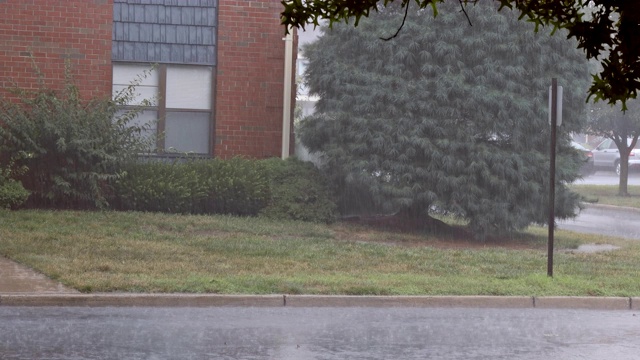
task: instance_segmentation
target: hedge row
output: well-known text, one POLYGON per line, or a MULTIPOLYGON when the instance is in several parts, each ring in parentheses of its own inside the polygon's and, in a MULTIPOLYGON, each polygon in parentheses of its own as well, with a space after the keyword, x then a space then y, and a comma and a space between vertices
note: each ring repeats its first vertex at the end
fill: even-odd
POLYGON ((336 216, 336 204, 332 201, 329 189, 318 171, 312 164, 293 159, 283 161, 279 159, 261 160, 252 160, 237 158, 229 160, 210 159, 167 162, 153 161, 131 163, 125 167, 123 175, 114 183, 112 204, 115 209, 124 210, 200 214, 230 214, 247 216, 258 215, 279 219, 290 219, 320 222, 332 222, 336 216))

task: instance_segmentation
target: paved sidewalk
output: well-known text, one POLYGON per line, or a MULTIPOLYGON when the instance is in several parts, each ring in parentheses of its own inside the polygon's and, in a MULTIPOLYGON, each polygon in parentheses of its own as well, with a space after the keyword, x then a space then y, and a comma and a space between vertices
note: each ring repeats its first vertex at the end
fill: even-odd
POLYGON ((68 288, 29 268, 19 264, 4 257, 0 256, 0 293, 11 294, 32 294, 36 293, 41 294, 77 294, 78 291, 68 288))

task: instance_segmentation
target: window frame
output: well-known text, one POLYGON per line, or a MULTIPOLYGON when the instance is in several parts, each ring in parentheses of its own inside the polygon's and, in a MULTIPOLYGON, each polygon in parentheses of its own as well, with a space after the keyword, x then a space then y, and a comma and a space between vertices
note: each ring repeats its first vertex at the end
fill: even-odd
MULTIPOLYGON (((198 64, 166 63, 154 63, 123 61, 112 61, 112 72, 115 71, 115 67, 119 65, 148 65, 149 68, 154 68, 158 73, 158 84, 156 104, 153 106, 147 106, 143 108, 147 110, 157 111, 156 135, 156 147, 151 155, 159 155, 168 157, 175 156, 182 156, 185 152, 168 152, 166 148, 166 117, 168 112, 185 112, 207 114, 208 123, 207 152, 205 153, 186 152, 195 154, 204 157, 213 157, 215 149, 215 133, 216 87, 216 66, 212 65, 198 64), (172 66, 195 67, 207 68, 211 69, 211 76, 210 109, 177 108, 169 108, 166 106, 167 84, 167 78, 168 68, 172 66)), ((138 105, 125 105, 120 108, 127 109, 136 108, 138 105)), ((113 81, 113 72, 112 75, 112 86, 114 86, 113 81)))

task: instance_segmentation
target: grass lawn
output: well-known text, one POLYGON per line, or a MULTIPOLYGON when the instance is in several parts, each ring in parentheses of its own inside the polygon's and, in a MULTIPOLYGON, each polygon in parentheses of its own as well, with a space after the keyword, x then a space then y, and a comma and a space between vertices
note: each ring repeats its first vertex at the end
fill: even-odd
POLYGON ((387 232, 360 225, 340 223, 329 226, 298 222, 276 222, 264 219, 221 216, 188 216, 142 213, 35 211, 10 211, 0 210, 0 254, 31 267, 67 285, 85 292, 182 292, 238 294, 328 294, 483 295, 577 295, 640 296, 640 242, 557 231, 554 278, 546 277, 546 228, 533 227, 526 233, 500 242, 478 243, 468 239, 442 238, 424 234, 387 232), (570 251, 582 243, 606 243, 620 246, 620 250, 598 253, 579 253, 570 251))
POLYGON ((618 196, 618 185, 572 185, 571 189, 583 196, 586 202, 593 203, 619 206, 640 208, 640 186, 628 186, 628 191, 631 196, 618 196))

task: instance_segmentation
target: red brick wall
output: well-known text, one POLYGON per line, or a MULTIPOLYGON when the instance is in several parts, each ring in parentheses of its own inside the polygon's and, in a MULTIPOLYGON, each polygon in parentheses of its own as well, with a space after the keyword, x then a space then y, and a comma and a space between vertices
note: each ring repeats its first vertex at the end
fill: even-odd
MULTIPOLYGON (((282 146, 282 118, 284 63, 284 28, 280 23, 280 14, 282 7, 280 0, 219 0, 218 55, 215 140, 214 156, 225 158, 240 155, 262 158, 281 156, 282 146)), ((294 148, 292 141, 290 148, 294 148)))
MULTIPOLYGON (((282 144, 282 116, 284 65, 284 29, 280 24, 281 0, 220 0, 218 26, 218 65, 217 70, 214 156, 225 158, 240 155, 261 158, 280 156, 282 144)), ((63 85, 65 60, 70 59, 74 77, 84 97, 109 96, 111 91, 111 41, 113 21, 113 0, 0 0, 0 96, 7 96, 5 89, 15 82, 19 87, 35 89, 39 86, 31 59, 42 72, 46 87, 57 88, 63 85)), ((294 148, 293 140, 290 145, 291 153, 294 148)))
POLYGON ((60 88, 64 79, 65 58, 70 60, 74 77, 83 97, 109 96, 111 92, 111 44, 113 4, 112 0, 0 0, 0 96, 6 96, 5 89, 14 82, 20 87, 34 89, 38 87, 37 77, 33 65, 33 61, 42 73, 46 86, 50 88, 60 88))

